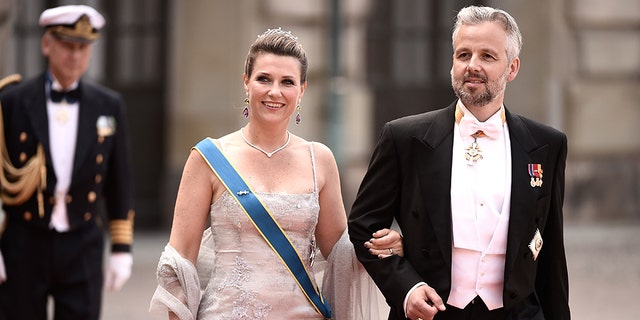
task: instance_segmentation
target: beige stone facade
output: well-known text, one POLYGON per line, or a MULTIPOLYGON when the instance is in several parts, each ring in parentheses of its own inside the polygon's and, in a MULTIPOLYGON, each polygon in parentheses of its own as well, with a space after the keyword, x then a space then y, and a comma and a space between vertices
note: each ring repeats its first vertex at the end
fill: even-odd
POLYGON ((565 208, 567 220, 615 219, 640 219, 640 141, 635 135, 640 118, 640 2, 633 0, 598 1, 594 0, 565 0, 561 1, 539 1, 534 4, 522 1, 510 2, 494 1, 514 14, 520 23, 525 43, 522 54, 522 68, 518 77, 508 90, 508 103, 526 106, 520 111, 566 132, 569 140, 569 159, 567 165, 565 208))
MULTIPOLYGON (((268 28, 280 27, 294 31, 308 52, 310 62, 309 85, 302 102, 302 125, 291 124, 291 131, 308 139, 326 143, 334 149, 340 162, 346 206, 350 206, 366 166, 375 137, 371 116, 375 104, 367 87, 365 55, 366 39, 365 21, 374 0, 340 0, 341 25, 339 58, 342 66, 338 77, 331 76, 331 1, 305 0, 200 0, 178 1, 168 1, 168 30, 166 154, 167 185, 167 199, 172 198, 189 147, 205 136, 219 136, 236 129, 245 121, 240 114, 243 106, 242 71, 246 51, 256 35, 268 28)), ((506 103, 512 110, 549 124, 567 133, 569 141, 565 211, 568 219, 577 220, 606 219, 640 219, 640 141, 637 127, 640 120, 640 4, 637 0, 543 0, 539 1, 488 1, 488 4, 504 8, 516 17, 524 37, 521 69, 517 78, 507 89, 506 103)), ((12 0, 0 0, 0 70, 3 75, 13 71, 12 63, 15 53, 12 47, 11 18, 14 13, 12 0)))

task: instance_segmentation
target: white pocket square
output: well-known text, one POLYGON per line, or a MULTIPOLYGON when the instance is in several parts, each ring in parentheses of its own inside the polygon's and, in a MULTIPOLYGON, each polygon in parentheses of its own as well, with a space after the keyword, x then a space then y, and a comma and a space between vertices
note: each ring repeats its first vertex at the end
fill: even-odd
POLYGON ((532 253, 534 262, 536 260, 541 249, 543 244, 543 240, 540 233, 539 229, 536 229, 536 231, 533 238, 529 244, 528 246, 532 253))

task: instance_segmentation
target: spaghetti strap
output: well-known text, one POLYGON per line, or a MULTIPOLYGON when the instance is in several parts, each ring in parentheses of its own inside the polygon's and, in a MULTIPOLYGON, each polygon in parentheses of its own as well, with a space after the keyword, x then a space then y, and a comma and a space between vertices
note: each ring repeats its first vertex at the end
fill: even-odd
POLYGON ((310 150, 312 165, 313 173, 313 177, 314 193, 318 194, 317 181, 317 175, 316 164, 315 159, 313 146, 314 142, 312 140, 310 143, 310 150))

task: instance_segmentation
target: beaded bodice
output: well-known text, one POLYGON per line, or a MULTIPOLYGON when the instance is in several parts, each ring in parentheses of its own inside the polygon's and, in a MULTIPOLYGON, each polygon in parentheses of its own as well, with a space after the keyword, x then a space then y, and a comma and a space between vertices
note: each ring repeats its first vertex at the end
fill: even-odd
MULTIPOLYGON (((213 271, 204 293, 199 310, 199 319, 321 319, 282 262, 268 245, 236 201, 229 193, 225 192, 211 207, 211 227, 215 257, 213 261, 203 263, 213 263, 213 271)), ((302 259, 310 270, 311 241, 317 223, 319 208, 317 193, 303 194, 280 194, 256 193, 262 202, 278 222, 297 250, 302 259)))

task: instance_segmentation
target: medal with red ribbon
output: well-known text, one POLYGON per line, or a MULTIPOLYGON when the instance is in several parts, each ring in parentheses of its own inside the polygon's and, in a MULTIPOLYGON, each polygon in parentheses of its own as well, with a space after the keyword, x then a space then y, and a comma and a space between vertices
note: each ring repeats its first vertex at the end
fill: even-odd
POLYGON ((531 178, 531 179, 530 183, 531 187, 541 187, 542 183, 543 171, 541 165, 542 164, 528 164, 528 171, 531 178))

